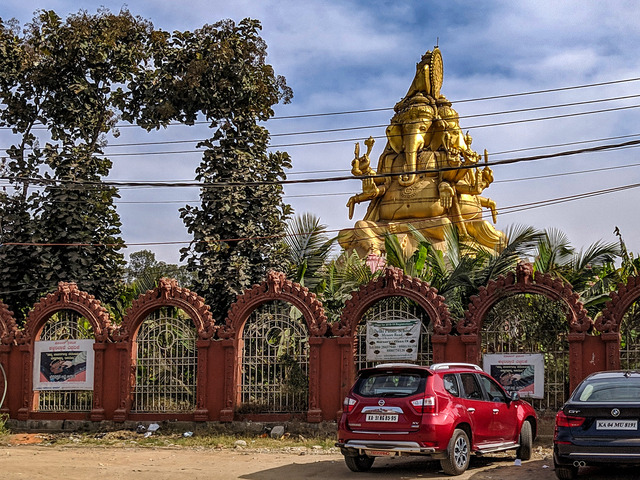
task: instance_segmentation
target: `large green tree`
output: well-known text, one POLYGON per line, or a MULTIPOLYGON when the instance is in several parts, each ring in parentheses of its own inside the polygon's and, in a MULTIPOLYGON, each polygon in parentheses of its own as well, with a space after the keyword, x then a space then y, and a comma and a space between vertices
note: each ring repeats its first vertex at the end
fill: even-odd
POLYGON ((107 133, 118 133, 114 129, 123 105, 129 104, 127 84, 144 69, 148 53, 147 43, 152 29, 151 24, 123 10, 118 15, 102 10, 93 15, 83 11, 62 19, 52 11, 40 11, 21 33, 15 22, 0 23, 0 125, 11 127, 16 141, 7 151, 9 158, 4 172, 13 187, 2 197, 3 221, 1 234, 4 245, 0 250, 0 291, 4 300, 19 316, 40 296, 61 281, 74 281, 103 301, 110 301, 120 289, 124 263, 123 255, 119 251, 124 245, 120 235, 120 221, 113 203, 118 191, 103 184, 102 180, 109 172, 112 163, 102 155, 107 133), (9 245, 5 243, 31 243, 40 245, 9 245))
POLYGON ((140 124, 151 130, 175 120, 192 125, 198 118, 208 121, 212 134, 197 146, 203 149, 203 159, 196 172, 196 179, 203 183, 199 206, 187 206, 181 209, 181 217, 193 238, 190 246, 180 252, 190 270, 196 273, 194 289, 208 300, 216 319, 223 320, 234 297, 253 284, 262 280, 269 268, 283 268, 285 253, 281 239, 291 208, 282 201, 283 188, 278 182, 285 178, 285 169, 291 167, 287 153, 268 152, 269 133, 261 124, 273 115, 272 106, 281 101, 288 102, 292 95, 283 77, 275 75, 272 67, 266 63, 266 45, 259 34, 260 22, 246 18, 237 24, 229 20, 206 26, 193 32, 179 32, 154 36, 153 53, 156 68, 148 71, 146 77, 132 87, 134 94, 133 111, 142 110, 140 124))

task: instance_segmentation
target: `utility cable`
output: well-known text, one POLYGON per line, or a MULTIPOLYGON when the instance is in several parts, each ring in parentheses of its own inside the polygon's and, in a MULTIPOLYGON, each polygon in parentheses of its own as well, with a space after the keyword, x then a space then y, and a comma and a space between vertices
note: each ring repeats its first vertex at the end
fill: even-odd
POLYGON ((0 179, 12 182, 26 182, 45 185, 57 185, 64 182, 65 186, 75 185, 83 188, 88 186, 101 187, 143 186, 154 187, 190 187, 213 188, 232 186, 288 185, 293 184, 327 183, 331 182, 359 180, 399 176, 413 174, 432 174, 449 171, 465 169, 473 169, 486 166, 497 166, 555 158, 636 146, 640 145, 640 140, 633 140, 624 143, 603 145, 580 149, 533 156, 491 161, 469 165, 462 165, 458 167, 445 167, 434 169, 428 169, 403 172, 392 172, 381 175, 344 176, 283 180, 239 182, 204 182, 128 181, 124 182, 118 181, 91 182, 87 181, 67 181, 63 182, 59 180, 39 178, 1 176, 0 179))

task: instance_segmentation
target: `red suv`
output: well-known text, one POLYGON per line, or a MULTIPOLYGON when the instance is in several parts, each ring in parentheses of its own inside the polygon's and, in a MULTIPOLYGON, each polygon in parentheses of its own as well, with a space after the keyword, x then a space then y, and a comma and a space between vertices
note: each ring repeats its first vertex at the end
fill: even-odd
POLYGON ((452 475, 462 474, 468 467, 471 453, 482 454, 517 448, 517 457, 527 461, 531 456, 533 440, 536 434, 537 418, 534 409, 515 393, 510 397, 495 380, 476 365, 455 363, 434 364, 430 368, 409 364, 384 364, 361 370, 355 384, 344 401, 338 432, 338 443, 347 465, 353 471, 359 472, 369 470, 377 456, 425 455, 439 460, 445 473, 452 475))

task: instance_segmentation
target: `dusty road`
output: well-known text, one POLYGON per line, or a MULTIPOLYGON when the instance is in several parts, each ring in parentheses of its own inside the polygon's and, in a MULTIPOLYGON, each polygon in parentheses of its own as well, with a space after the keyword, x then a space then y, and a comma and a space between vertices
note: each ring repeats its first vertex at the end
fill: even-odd
MULTIPOLYGON (((482 480, 555 480, 550 447, 544 444, 536 445, 532 459, 517 467, 514 452, 472 459, 471 468, 460 477, 448 477, 440 471, 439 464, 416 457, 391 459, 379 458, 369 473, 353 473, 348 470, 341 455, 334 450, 329 452, 320 448, 292 447, 281 449, 219 448, 171 446, 163 447, 122 446, 56 445, 35 445, 17 441, 0 446, 0 479, 34 479, 59 480, 92 479, 163 480, 246 479, 250 480, 337 479, 369 480, 374 479, 439 479, 482 480)), ((591 480, 630 480, 639 478, 636 469, 582 469, 580 477, 591 480)))

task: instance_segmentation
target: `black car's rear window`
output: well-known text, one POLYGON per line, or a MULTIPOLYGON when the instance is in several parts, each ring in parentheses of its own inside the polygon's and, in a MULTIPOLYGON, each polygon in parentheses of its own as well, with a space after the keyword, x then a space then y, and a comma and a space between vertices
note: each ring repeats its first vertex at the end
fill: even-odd
POLYGON ((384 372, 386 373, 374 374, 365 377, 361 377, 357 383, 354 390, 356 394, 366 397, 397 397, 410 396, 424 391, 425 385, 425 377, 417 373, 405 372, 392 373, 384 372))
POLYGON ((615 378, 606 378, 587 380, 579 387, 574 396, 574 401, 587 402, 601 402, 640 401, 640 377, 619 377, 615 378))

